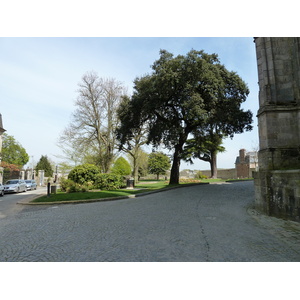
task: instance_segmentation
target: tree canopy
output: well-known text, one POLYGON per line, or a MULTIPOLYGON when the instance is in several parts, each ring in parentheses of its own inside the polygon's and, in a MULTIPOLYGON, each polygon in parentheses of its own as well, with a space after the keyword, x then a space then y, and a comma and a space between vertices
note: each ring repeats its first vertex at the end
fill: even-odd
POLYGON ((241 133, 245 130, 251 130, 252 115, 251 111, 244 111, 240 106, 246 99, 249 92, 247 85, 235 72, 229 71, 220 63, 217 54, 208 54, 203 51, 190 50, 186 56, 180 55, 176 56, 165 50, 160 50, 160 57, 152 66, 153 73, 137 78, 134 82, 134 92, 128 107, 128 118, 122 121, 119 138, 122 145, 132 138, 134 130, 147 124, 148 129, 147 138, 147 143, 156 146, 163 144, 168 150, 173 151, 173 160, 170 178, 170 184, 179 182, 179 173, 180 161, 185 158, 186 153, 184 150, 187 140, 197 134, 206 138, 211 135, 215 135, 221 138, 228 136, 232 137, 235 133, 241 133))
POLYGON ((3 134, 2 155, 2 161, 7 163, 16 165, 20 168, 24 166, 29 160, 29 156, 26 151, 19 142, 16 141, 14 137, 5 133, 3 134))

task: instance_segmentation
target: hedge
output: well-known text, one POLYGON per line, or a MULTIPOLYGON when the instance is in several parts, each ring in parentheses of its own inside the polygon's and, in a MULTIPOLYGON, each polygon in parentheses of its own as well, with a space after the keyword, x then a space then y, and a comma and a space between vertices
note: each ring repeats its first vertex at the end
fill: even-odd
POLYGON ((100 173, 102 174, 97 174, 95 179, 94 186, 95 188, 105 190, 110 190, 119 189, 126 186, 125 179, 123 176, 114 174, 100 173))

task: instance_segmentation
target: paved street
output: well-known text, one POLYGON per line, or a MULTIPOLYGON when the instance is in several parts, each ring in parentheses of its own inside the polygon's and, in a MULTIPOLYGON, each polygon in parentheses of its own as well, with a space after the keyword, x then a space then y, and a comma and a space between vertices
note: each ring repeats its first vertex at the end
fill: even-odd
POLYGON ((16 205, 16 203, 21 202, 27 202, 36 197, 42 194, 47 194, 47 189, 44 187, 39 187, 35 190, 29 190, 25 192, 17 193, 5 194, 3 198, 2 196, 0 199, 0 219, 5 217, 14 215, 21 211, 24 207, 20 206, 21 205, 16 205))
POLYGON ((300 224, 259 215, 252 209, 254 193, 253 181, 227 184, 213 184, 182 188, 131 199, 106 202, 49 206, 24 206, 18 213, 0 219, 0 261, 85 261, 89 262, 104 261, 185 262, 213 262, 234 261, 238 262, 257 261, 300 261, 300 224))

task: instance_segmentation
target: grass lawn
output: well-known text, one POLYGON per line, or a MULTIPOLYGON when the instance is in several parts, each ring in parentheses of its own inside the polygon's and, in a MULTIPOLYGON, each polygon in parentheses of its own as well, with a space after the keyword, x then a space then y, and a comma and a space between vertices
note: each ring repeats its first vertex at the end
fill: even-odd
POLYGON ((57 194, 51 194, 49 198, 47 195, 40 197, 32 201, 33 202, 37 203, 37 202, 41 203, 50 202, 56 202, 69 201, 98 199, 113 198, 123 196, 128 196, 137 194, 149 191, 152 191, 172 187, 174 187, 186 184, 196 184, 200 182, 205 183, 221 182, 226 180, 218 179, 204 179, 200 181, 196 180, 182 180, 179 185, 169 185, 168 181, 163 180, 159 181, 152 180, 152 181, 147 180, 139 182, 135 187, 137 189, 123 189, 108 191, 94 191, 71 193, 67 193, 58 191, 57 194))
POLYGON ((49 198, 46 195, 33 200, 32 202, 57 202, 66 201, 83 200, 98 199, 111 198, 123 196, 128 196, 149 191, 166 188, 171 186, 165 181, 161 181, 153 183, 141 182, 135 186, 138 189, 123 189, 107 191, 90 191, 86 192, 68 193, 58 191, 56 194, 51 194, 49 198))
MULTIPOLYGON (((67 193, 58 191, 56 194, 51 194, 49 198, 46 195, 33 200, 32 202, 36 203, 47 202, 53 202, 70 201, 83 200, 100 199, 134 195, 140 193, 161 189, 178 186, 179 185, 169 185, 168 181, 153 181, 152 182, 146 181, 141 181, 134 187, 137 189, 123 189, 108 191, 94 191, 71 193, 67 193)), ((181 183, 180 185, 191 183, 199 183, 199 181, 195 182, 186 181, 181 183)))
POLYGON ((44 196, 38 198, 33 200, 32 202, 52 202, 69 201, 80 200, 99 199, 112 197, 127 196, 128 196, 136 193, 140 191, 132 190, 114 190, 110 191, 91 191, 87 192, 67 193, 59 191, 55 194, 51 194, 50 197, 44 196))

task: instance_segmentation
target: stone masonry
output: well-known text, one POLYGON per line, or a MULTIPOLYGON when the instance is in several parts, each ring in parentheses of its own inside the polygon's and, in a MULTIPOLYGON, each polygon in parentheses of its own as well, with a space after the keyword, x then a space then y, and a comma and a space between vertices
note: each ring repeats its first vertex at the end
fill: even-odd
POLYGON ((274 38, 261 37, 255 38, 259 84, 259 106, 258 114, 259 140, 260 146, 258 157, 259 171, 255 175, 256 208, 270 215, 293 220, 300 221, 300 38, 294 37, 274 38))

